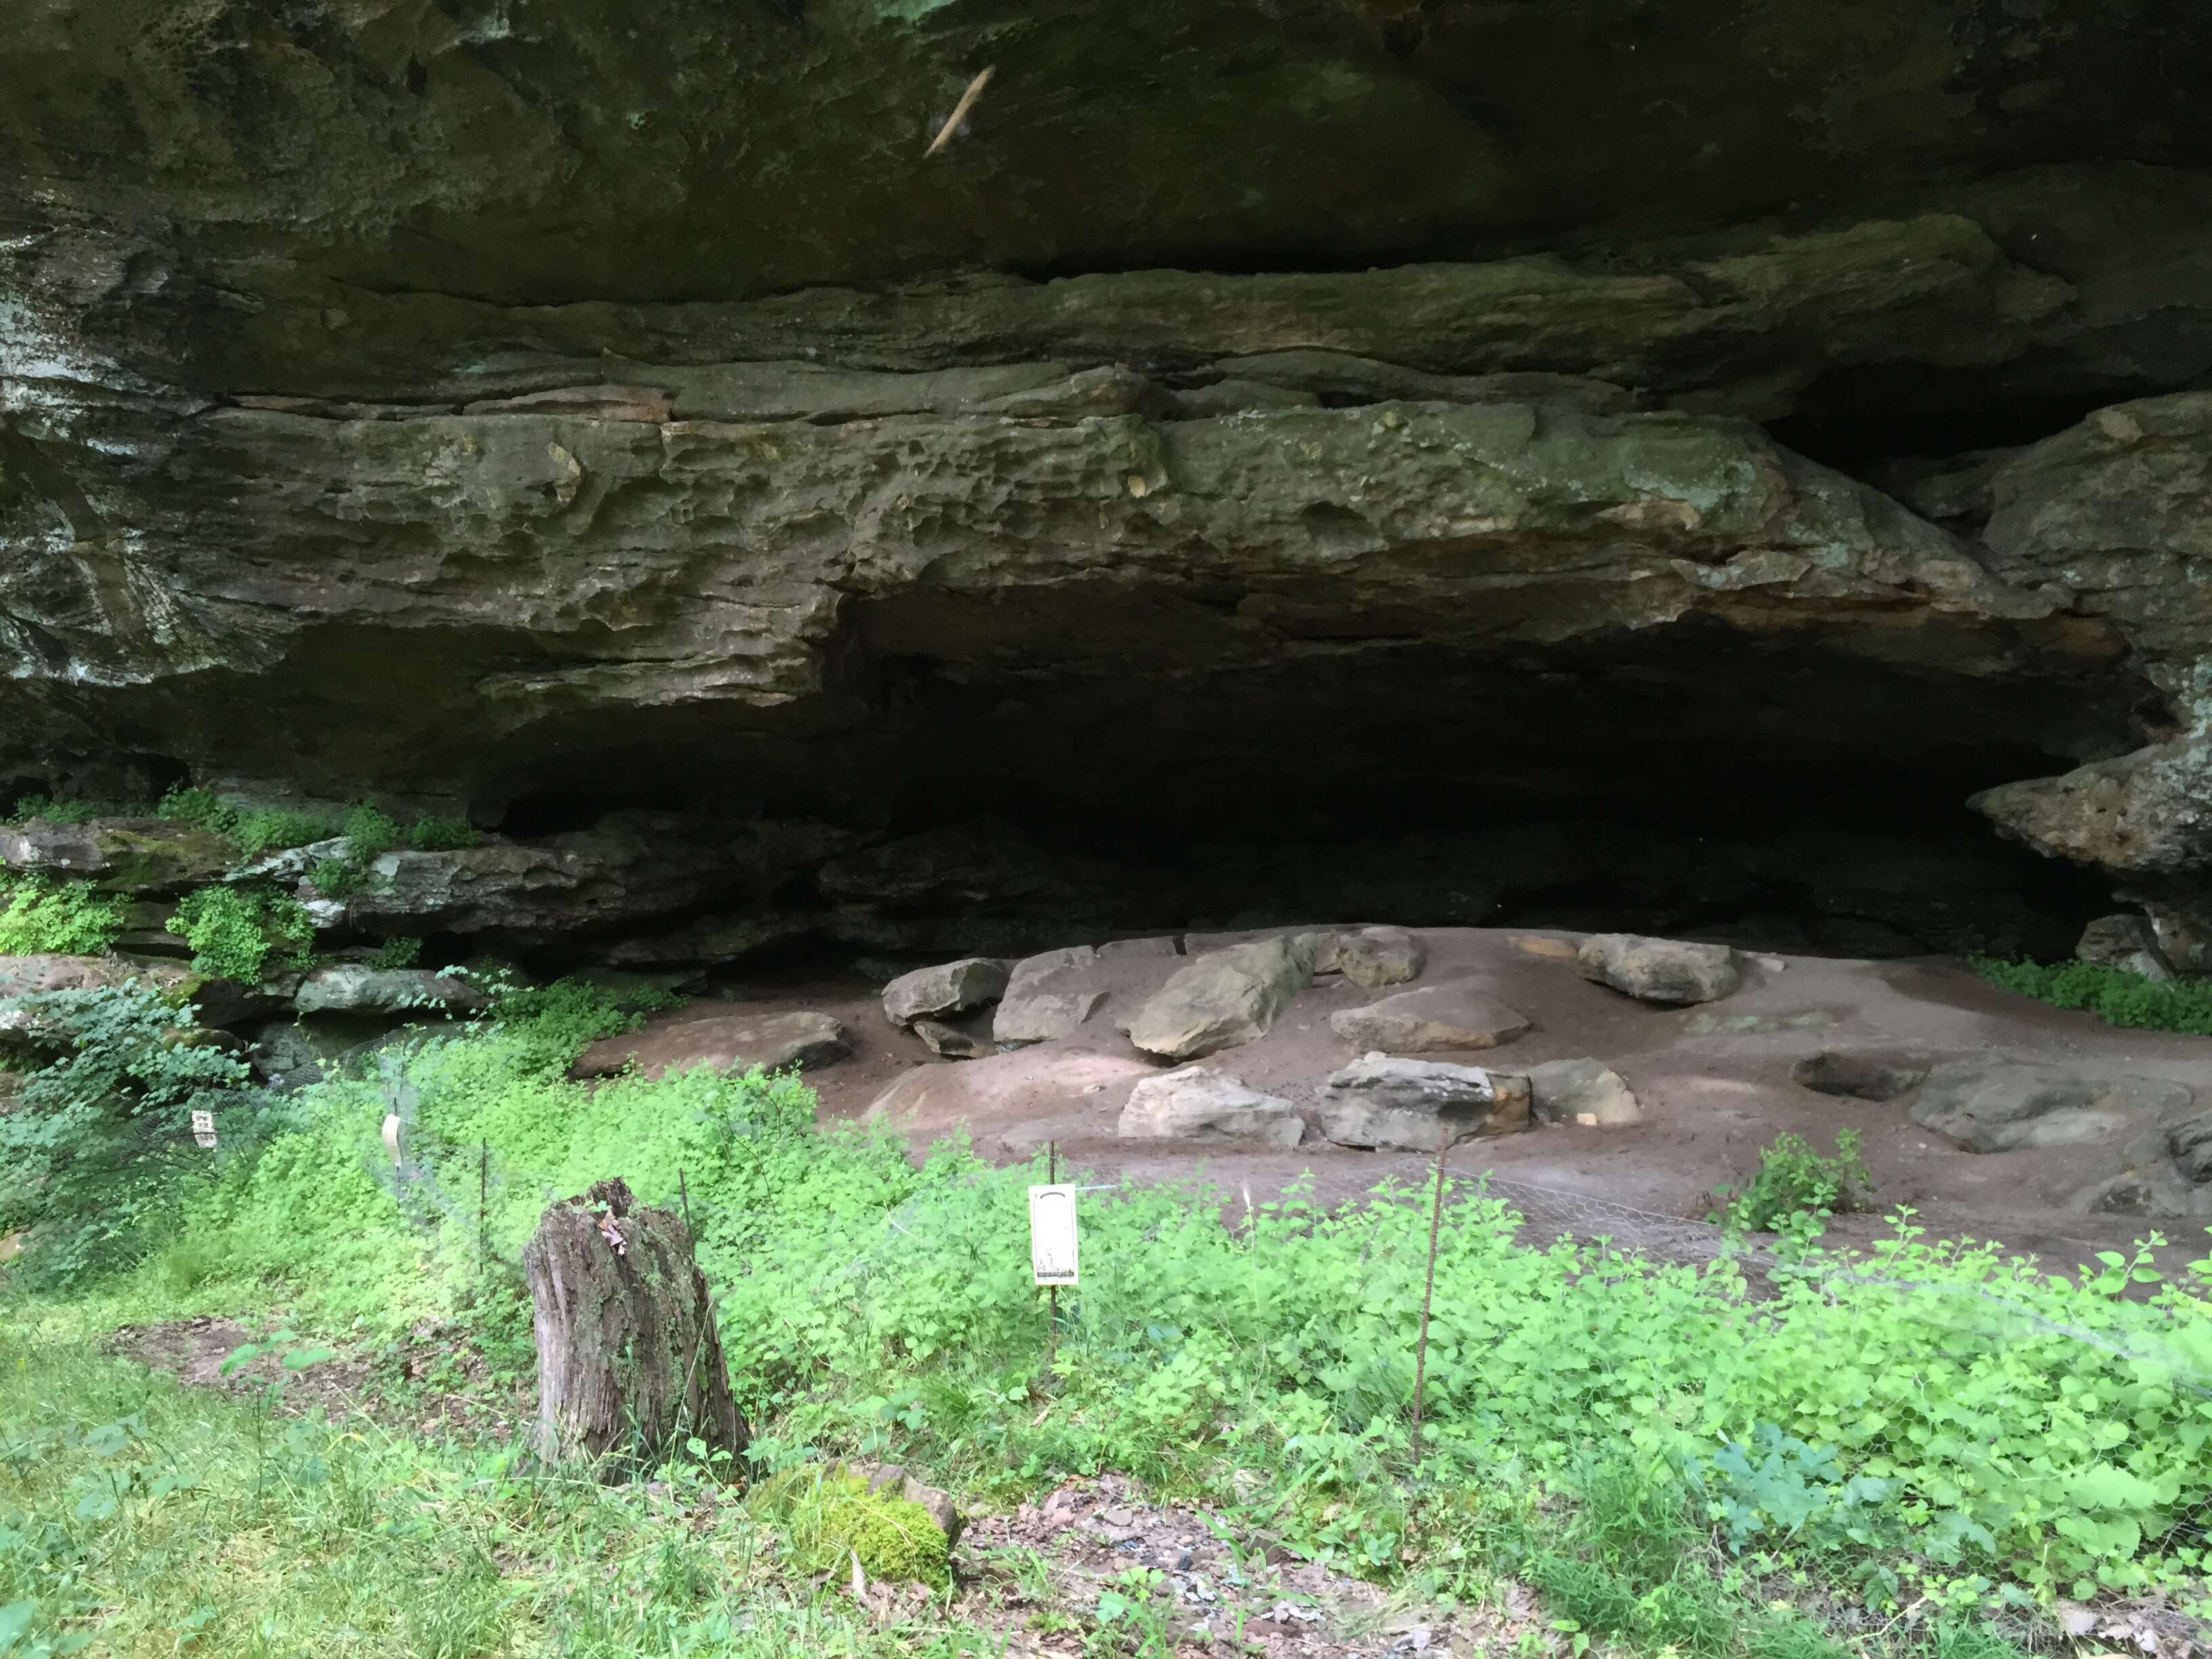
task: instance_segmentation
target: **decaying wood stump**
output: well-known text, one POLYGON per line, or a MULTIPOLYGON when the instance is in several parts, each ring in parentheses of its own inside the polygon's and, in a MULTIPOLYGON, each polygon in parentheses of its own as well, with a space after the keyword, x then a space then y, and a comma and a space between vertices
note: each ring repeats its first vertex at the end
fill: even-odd
POLYGON ((541 1454, 550 1461, 588 1460, 614 1473, 647 1464, 693 1437, 736 1456, 750 1437, 731 1393, 706 1280, 696 1263, 694 1240, 684 1218, 671 1210, 641 1207, 623 1181, 597 1182, 580 1198, 557 1201, 546 1209, 522 1257, 535 1309, 541 1454))

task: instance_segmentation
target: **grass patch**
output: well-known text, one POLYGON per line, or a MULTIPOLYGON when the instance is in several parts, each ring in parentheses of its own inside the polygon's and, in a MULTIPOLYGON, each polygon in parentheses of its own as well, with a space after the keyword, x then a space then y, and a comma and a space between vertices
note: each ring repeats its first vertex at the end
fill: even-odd
POLYGON ((2115 1026, 2212 1036, 2212 980, 2195 979, 2161 983, 2111 966, 2075 962, 2049 965, 1984 957, 1971 959, 1975 971, 1993 984, 2062 1008, 2087 1012, 2115 1026))
POLYGON ((849 1603, 815 1595, 787 1571, 785 1539, 740 1505, 707 1503, 678 1470, 655 1488, 523 1474, 512 1452, 426 1448, 389 1436, 364 1417, 331 1424, 186 1391, 167 1379, 70 1347, 35 1341, 14 1347, 0 1373, 0 1651, 13 1659, 68 1653, 300 1655, 471 1659, 471 1656, 681 1654, 783 1659, 792 1655, 940 1656, 993 1651, 989 1638, 926 1605, 884 1626, 849 1603))

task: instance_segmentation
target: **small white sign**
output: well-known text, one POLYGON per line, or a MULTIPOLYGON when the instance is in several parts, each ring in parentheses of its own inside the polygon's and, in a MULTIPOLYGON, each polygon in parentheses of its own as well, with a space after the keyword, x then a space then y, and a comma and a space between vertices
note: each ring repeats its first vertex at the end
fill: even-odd
POLYGON ((1073 1184, 1032 1185, 1029 1189, 1034 1284, 1042 1285, 1076 1285, 1079 1281, 1078 1239, 1075 1197, 1078 1189, 1073 1184))
POLYGON ((191 1123, 193 1138, 199 1147, 208 1150, 215 1150, 218 1144, 212 1110, 197 1110, 191 1111, 191 1123))

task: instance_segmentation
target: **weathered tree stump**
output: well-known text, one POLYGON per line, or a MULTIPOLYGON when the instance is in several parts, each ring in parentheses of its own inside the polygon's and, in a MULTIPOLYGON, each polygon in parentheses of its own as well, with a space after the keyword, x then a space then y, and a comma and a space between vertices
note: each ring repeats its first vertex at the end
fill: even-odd
POLYGON ((692 1437, 736 1456, 750 1438, 732 1395, 705 1277, 696 1264, 694 1239, 684 1218, 672 1211, 640 1206, 623 1180, 598 1182, 581 1196, 549 1206, 523 1253, 524 1266, 532 1296, 538 1373, 540 1452, 550 1461, 589 1460, 612 1474, 649 1463, 692 1437))

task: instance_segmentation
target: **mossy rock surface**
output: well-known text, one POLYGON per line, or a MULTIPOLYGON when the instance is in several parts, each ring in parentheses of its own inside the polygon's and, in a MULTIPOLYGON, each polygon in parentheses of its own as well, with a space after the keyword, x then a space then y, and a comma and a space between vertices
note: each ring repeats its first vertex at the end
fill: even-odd
POLYGON ((885 1492, 871 1492, 857 1480, 824 1482, 823 1544, 858 1556, 864 1574, 872 1581, 918 1582, 939 1589, 950 1583, 949 1544, 944 1533, 922 1506, 885 1492))

